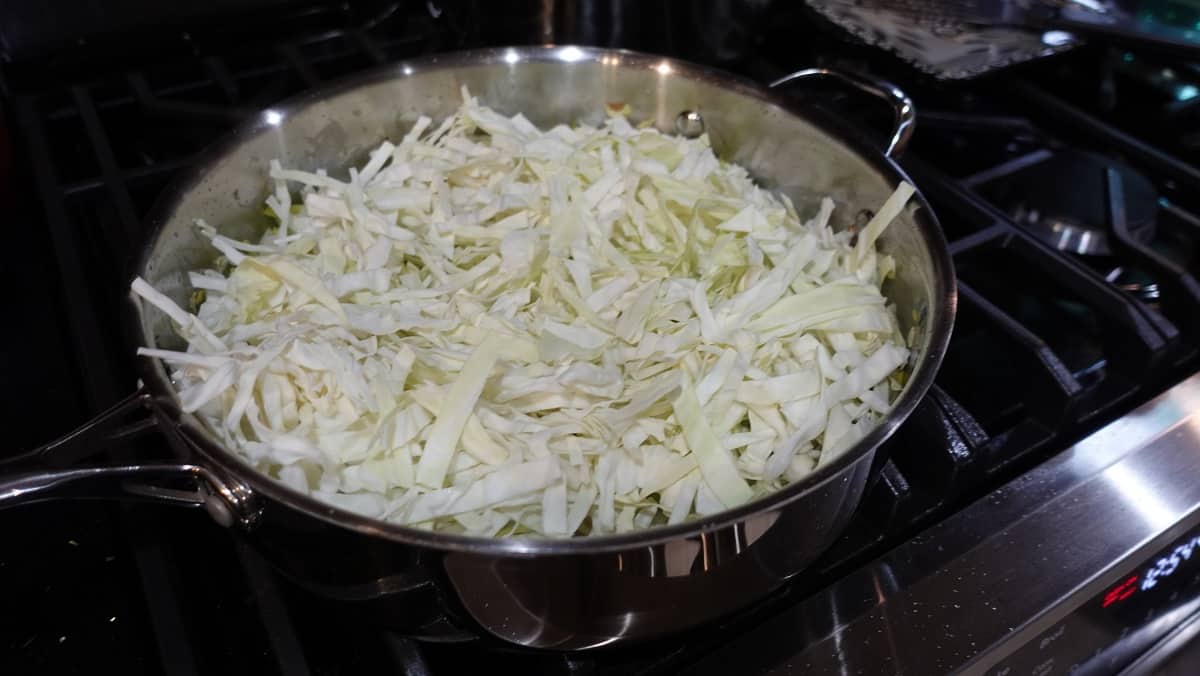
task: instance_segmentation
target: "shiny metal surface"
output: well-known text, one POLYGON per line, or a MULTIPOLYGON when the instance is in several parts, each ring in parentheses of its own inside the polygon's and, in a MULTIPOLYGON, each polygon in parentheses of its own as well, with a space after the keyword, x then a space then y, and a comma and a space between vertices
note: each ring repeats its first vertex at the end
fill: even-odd
POLYGON ((835 80, 881 99, 893 109, 894 123, 892 132, 884 152, 888 157, 897 158, 904 153, 915 129, 916 119, 916 108, 911 98, 897 86, 883 80, 858 74, 821 68, 809 68, 789 74, 770 83, 769 88, 780 89, 792 83, 815 78, 822 78, 835 80))
POLYGON ((198 507, 204 506, 205 499, 199 487, 208 472, 205 468, 193 465, 157 464, 143 464, 61 470, 53 473, 39 472, 24 473, 6 477, 0 484, 0 505, 6 508, 55 499, 112 499, 116 498, 139 499, 198 507), (192 489, 166 488, 173 484, 177 485, 182 481, 193 484, 192 489))
POLYGON ((705 123, 703 117, 696 111, 687 110, 679 113, 676 117, 674 129, 676 133, 687 138, 695 138, 701 136, 705 130, 705 123))
MULTIPOLYGON (((910 375, 890 414, 857 445, 802 481, 746 505, 685 524, 623 534, 574 539, 484 538, 433 533, 348 513, 295 491, 261 474, 223 446, 194 418, 180 413, 177 395, 161 363, 145 360, 143 375, 167 439, 211 472, 212 512, 222 523, 252 526, 251 540, 281 571, 321 594, 371 604, 396 630, 443 639, 463 631, 539 648, 582 649, 662 635, 712 619, 760 598, 800 571, 836 538, 859 503, 877 448, 909 414, 931 384, 948 342, 956 303, 954 276, 945 241, 926 201, 918 194, 882 237, 878 246, 897 260, 896 274, 884 288, 911 343, 910 375)), ((192 225, 201 216, 233 237, 250 237, 267 224, 260 212, 270 159, 298 168, 340 170, 357 162, 384 138, 405 131, 421 114, 442 118, 456 110, 464 84, 487 105, 505 114, 524 113, 535 125, 600 121, 607 103, 626 102, 636 118, 670 132, 682 112, 686 124, 702 121, 717 154, 745 166, 765 185, 783 191, 804 213, 829 194, 841 205, 835 226, 845 227, 862 205, 879 205, 906 175, 856 135, 819 126, 759 85, 686 63, 643 54, 567 46, 488 50, 435 56, 369 73, 269 110, 217 147, 161 199, 151 216, 152 236, 139 269, 142 277, 180 303, 189 295, 187 271, 210 265, 216 254, 192 225)), ((134 321, 143 346, 180 346, 167 317, 134 299, 134 321)))
POLYGON ((188 507, 203 507, 222 526, 240 525, 249 528, 257 521, 258 513, 251 496, 238 483, 228 484, 207 467, 191 464, 159 464, 148 463, 95 467, 86 467, 48 471, 43 468, 7 475, 0 480, 0 510, 44 501, 67 499, 115 499, 163 503, 188 507))
MULTIPOLYGON (((230 477, 220 477, 212 469, 195 464, 150 462, 92 467, 66 467, 81 458, 99 453, 106 442, 143 427, 157 425, 175 444, 183 442, 183 436, 172 433, 174 426, 154 404, 149 394, 140 389, 62 437, 31 451, 0 461, 0 509, 59 499, 115 499, 163 503, 188 507, 203 507, 220 525, 252 528, 261 513, 259 503, 242 482, 230 477), (129 413, 142 416, 132 425, 113 430, 129 413)), ((184 450, 179 457, 191 455, 184 450)))
POLYGON ((1047 462, 802 603, 767 621, 763 627, 720 649, 729 656, 755 653, 757 667, 744 673, 803 674, 983 674, 1021 646, 1051 628, 1084 602, 1128 573, 1130 566, 1200 523, 1200 385, 1199 375, 1189 378, 1127 416, 1104 427, 1047 462))

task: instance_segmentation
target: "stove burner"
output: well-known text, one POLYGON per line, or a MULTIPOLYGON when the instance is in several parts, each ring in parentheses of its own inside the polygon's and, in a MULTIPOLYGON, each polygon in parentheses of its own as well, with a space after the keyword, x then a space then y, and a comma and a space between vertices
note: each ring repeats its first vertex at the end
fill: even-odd
POLYGON ((1129 166, 1098 154, 1076 151, 1061 151, 1041 162, 1031 165, 997 181, 990 191, 995 202, 1006 209, 1014 221, 1059 250, 1084 255, 1111 255, 1105 207, 1105 169, 1112 167, 1120 176, 1124 190, 1128 227, 1135 240, 1146 242, 1153 238, 1158 208, 1158 195, 1153 183, 1129 166))

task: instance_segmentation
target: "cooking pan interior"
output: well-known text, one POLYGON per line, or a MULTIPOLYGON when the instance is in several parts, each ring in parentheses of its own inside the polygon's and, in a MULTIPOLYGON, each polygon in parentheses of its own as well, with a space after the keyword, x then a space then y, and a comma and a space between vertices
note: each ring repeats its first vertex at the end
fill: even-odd
MULTIPOLYGON (((408 65, 396 65, 260 114, 255 122, 218 147, 162 206, 140 274, 185 308, 191 291, 186 272, 211 265, 217 254, 193 226, 200 217, 228 236, 254 240, 269 223, 261 211, 268 193, 267 166, 273 158, 290 168, 323 169, 338 177, 387 137, 397 142, 421 114, 437 121, 453 113, 460 103, 463 84, 485 104, 509 116, 520 112, 543 129, 561 123, 602 123, 607 103, 628 103, 635 121, 647 121, 670 133, 680 112, 693 110, 702 116, 717 156, 745 166, 760 183, 790 196, 802 217, 814 212, 821 197, 828 195, 836 200, 835 227, 845 227, 861 209, 877 209, 893 190, 899 174, 865 143, 841 140, 748 84, 698 67, 647 55, 569 47, 455 53, 408 65)), ((919 366, 946 336, 930 330, 938 322, 948 323, 948 309, 939 309, 951 274, 944 259, 944 246, 931 218, 915 200, 883 235, 879 247, 896 258, 896 275, 883 287, 913 348, 912 367, 919 366)), ((140 340, 146 345, 178 349, 183 345, 167 318, 152 307, 143 308, 140 340)))

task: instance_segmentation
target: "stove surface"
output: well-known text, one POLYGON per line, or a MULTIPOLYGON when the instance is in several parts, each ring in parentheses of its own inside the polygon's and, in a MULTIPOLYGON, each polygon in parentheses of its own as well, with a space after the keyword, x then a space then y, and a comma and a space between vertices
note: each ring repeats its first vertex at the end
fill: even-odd
POLYGON ((1200 540, 1200 485, 1194 479, 1200 467, 1200 376, 1192 376, 1129 414, 1100 429, 1025 474, 887 553, 728 642, 685 674, 717 674, 744 667, 747 673, 794 674, 971 673, 1112 673, 1172 627, 1200 610, 1200 565, 1190 557, 1200 540))
MULTIPOLYGON (((148 208, 168 181, 207 145, 258 109, 338 77, 435 51, 486 45, 569 42, 631 47, 697 60, 764 82, 809 65, 866 70, 900 83, 918 103, 918 125, 911 151, 901 162, 933 205, 944 227, 960 278, 956 331, 935 388, 886 447, 888 459, 845 536, 807 573, 765 603, 686 635, 628 649, 573 655, 516 652, 481 641, 458 644, 418 643, 382 630, 352 606, 322 602, 278 576, 236 536, 197 511, 102 503, 46 504, 0 513, 10 546, 0 550, 0 673, 120 672, 342 674, 378 669, 418 674, 458 673, 481 666, 521 673, 631 674, 818 671, 885 672, 902 665, 916 673, 1001 668, 1035 637, 1037 646, 1101 592, 1194 524, 1195 494, 1187 481, 1200 454, 1195 422, 1200 315, 1195 256, 1200 234, 1200 139, 1184 133, 1200 99, 1179 99, 1195 67, 1091 46, 974 82, 937 83, 876 50, 857 45, 793 2, 714 3, 711 15, 694 12, 691 3, 665 2, 639 12, 636 3, 519 3, 500 12, 491 3, 319 4, 161 30, 40 53, 14 52, 1 69, 0 192, 16 257, 0 268, 8 311, 37 329, 5 332, 3 371, 11 454, 60 435, 134 390, 133 357, 124 347, 117 317, 148 208), (1040 197, 1081 199, 1076 221, 1105 236, 1105 249, 1082 255, 1062 251, 1020 216, 1031 206, 1027 179, 1052 186, 1040 197), (1082 155, 1104 159, 1081 184, 1054 167, 1082 155)), ((849 118, 882 141, 887 112, 837 89, 798 93, 796 102, 849 118)), ((161 439, 140 433, 108 449, 111 458, 164 457, 161 439)), ((1141 623, 1184 612, 1195 593, 1185 588, 1141 623)))

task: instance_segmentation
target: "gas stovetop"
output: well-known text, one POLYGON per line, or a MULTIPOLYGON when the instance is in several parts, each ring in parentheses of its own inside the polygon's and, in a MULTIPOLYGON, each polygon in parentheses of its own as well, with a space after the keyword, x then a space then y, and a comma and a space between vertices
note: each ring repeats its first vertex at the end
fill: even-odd
MULTIPOLYGON (((1059 673, 1109 645, 1087 668, 1112 671, 1136 654, 1111 648, 1122 631, 1151 643, 1193 610, 1195 572, 1186 572, 1199 490, 1188 480, 1200 467, 1200 432, 1190 414, 1200 401, 1200 289, 1192 276, 1200 233, 1200 138, 1184 132, 1200 113, 1200 75, 1192 65, 1089 46, 977 82, 939 84, 847 40, 793 3, 747 3, 756 9, 723 17, 723 29, 671 18, 683 3, 665 3, 653 21, 672 30, 624 30, 615 9, 589 24, 544 2, 500 12, 483 2, 394 4, 365 10, 318 4, 238 21, 150 31, 34 54, 12 54, 3 68, 0 186, 13 256, 2 268, 10 313, 34 328, 7 332, 4 371, 12 452, 58 436, 134 389, 132 355, 123 350, 117 312, 143 231, 142 218, 166 183, 208 144, 252 112, 334 78, 433 51, 488 45, 574 40, 643 49, 715 64, 763 82, 812 64, 865 70, 895 80, 917 100, 919 121, 911 151, 901 162, 933 204, 947 235, 960 279, 958 321, 937 385, 886 447, 888 459, 845 536, 806 574, 766 602, 690 634, 633 648, 573 655, 519 653, 483 642, 418 644, 361 618, 355 608, 317 600, 278 576, 249 548, 201 514, 138 505, 52 504, 0 513, 10 546, 0 551, 0 591, 7 602, 0 633, 0 672, 113 671, 123 673, 356 673, 374 669, 416 674, 457 673, 482 666, 514 672, 607 674, 821 672, 926 674, 957 669, 1059 673), (1066 644, 1087 652, 1055 653, 1066 644)), ((887 128, 870 102, 824 89, 798 99, 854 118, 864 129, 887 128)), ((132 434, 111 450, 116 458, 162 454, 155 434, 132 434)))

